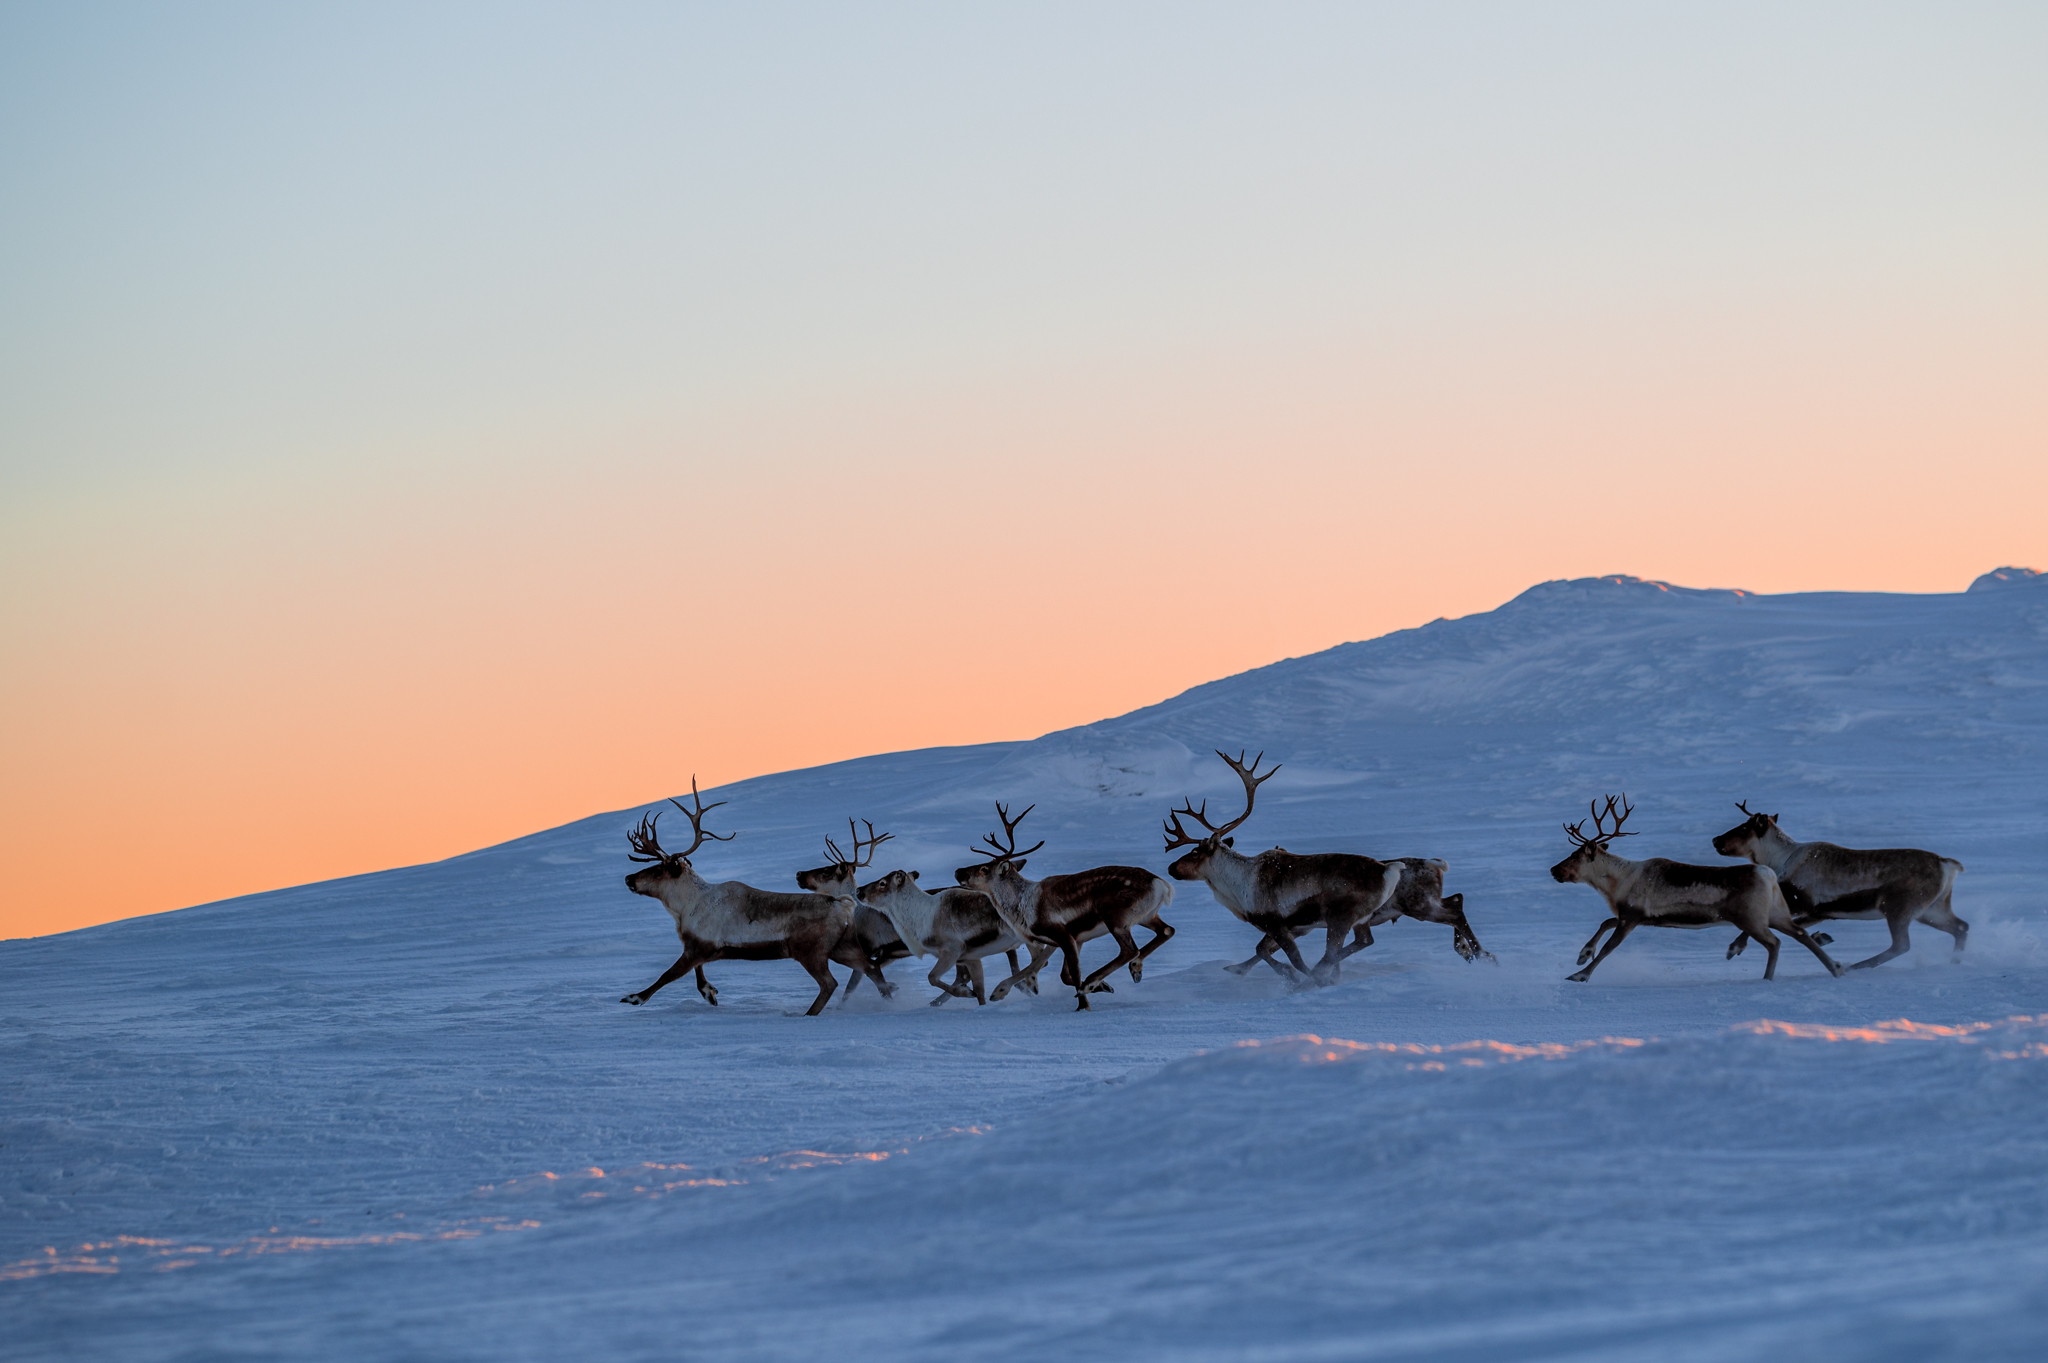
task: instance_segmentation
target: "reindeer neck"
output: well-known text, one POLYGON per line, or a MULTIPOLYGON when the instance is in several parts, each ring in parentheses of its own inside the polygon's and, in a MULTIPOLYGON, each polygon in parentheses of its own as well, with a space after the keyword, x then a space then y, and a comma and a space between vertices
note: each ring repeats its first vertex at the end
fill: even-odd
POLYGON ((1202 877, 1216 896, 1235 913, 1241 914, 1249 909, 1254 899, 1258 857, 1238 853, 1232 848, 1219 846, 1211 857, 1203 864, 1202 877))
POLYGON ((905 947, 919 958, 928 954, 922 945, 931 932, 932 923, 941 899, 941 892, 928 892, 912 884, 899 891, 877 896, 870 904, 887 918, 905 947))
POLYGON ((1753 841, 1751 859, 1755 864, 1767 867, 1782 875, 1786 863, 1804 845, 1791 839, 1775 826, 1771 826, 1765 834, 1753 841))
POLYGON ((1621 857, 1609 851, 1604 851, 1587 864, 1582 880, 1598 890, 1611 901, 1624 894, 1628 885, 1632 882, 1640 871, 1641 863, 1621 857))

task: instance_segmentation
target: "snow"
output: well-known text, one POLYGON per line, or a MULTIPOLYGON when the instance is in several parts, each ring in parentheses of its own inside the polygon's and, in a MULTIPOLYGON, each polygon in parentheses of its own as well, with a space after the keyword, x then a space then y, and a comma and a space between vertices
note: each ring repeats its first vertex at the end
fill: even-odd
MULTIPOLYGON (((1441 856, 1495 965, 1460 961, 1443 926, 1392 924, 1330 990, 1289 991, 1273 974, 1226 975, 1253 937, 1197 885, 1177 885, 1174 940, 1084 1015, 1059 991, 938 1007, 907 961, 893 1002, 863 991, 809 1020, 810 981, 795 964, 716 963, 719 1009, 680 983, 638 1010, 616 1003, 674 959, 667 914, 622 888, 629 809, 447 861, 0 946, 0 1353, 124 1358, 648 1355, 933 1358, 983 1350, 1189 1358, 2033 1358, 2048 1321, 2048 920, 2039 886, 2048 798, 2048 590, 2030 577, 1941 596, 1708 592, 1617 576, 1538 586, 1497 611, 1342 647, 1211 684, 1135 714, 1028 742, 886 755, 707 791, 741 837, 699 854, 705 874, 783 889, 850 813, 897 833, 883 856, 943 885, 1003 801, 1031 804, 1032 874, 1118 861, 1161 868, 1157 821, 1184 794, 1234 807, 1236 780, 1208 750, 1245 746, 1281 763, 1239 845, 1441 856), (1589 797, 1628 790, 1638 854, 1717 863, 1707 839, 1737 821, 1736 799, 1778 812, 1793 837, 1929 848, 1964 862, 1955 908, 1974 925, 1965 965, 1927 928, 1901 961, 1832 981, 1801 951, 1766 985, 1756 953, 1724 961, 1727 933, 1637 932, 1586 986, 1564 982, 1603 905, 1545 874, 1589 797)), ((1842 960, 1881 948, 1882 923, 1831 923, 1842 960)))

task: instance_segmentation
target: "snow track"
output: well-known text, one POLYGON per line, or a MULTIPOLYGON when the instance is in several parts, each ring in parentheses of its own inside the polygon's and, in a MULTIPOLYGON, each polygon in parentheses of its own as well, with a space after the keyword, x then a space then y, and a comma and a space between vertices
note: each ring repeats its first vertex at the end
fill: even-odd
MULTIPOLYGON (((26 1357, 915 1357, 1021 1350, 1094 1358, 2033 1358, 2048 1324, 2048 922, 2038 887, 2048 819, 2048 588, 2033 582, 1948 597, 1751 597, 1597 580, 1541 587, 1501 609, 1216 682, 1151 710, 1025 744, 892 755, 727 787, 739 842, 705 851, 705 873, 780 889, 848 813, 897 831, 896 860, 941 884, 1000 799, 1036 801, 1034 873, 1115 861, 1157 866, 1156 821, 1179 796, 1235 789, 1207 748, 1247 743, 1286 763, 1240 843, 1442 857, 1496 966, 1460 962, 1445 927, 1397 923, 1327 991, 1223 972, 1252 940, 1199 886, 1179 887, 1173 942, 1084 1016, 1060 992, 928 1009, 922 983, 802 1019, 812 986, 794 964, 714 964, 722 1008, 676 986, 642 1010, 616 1004, 674 957, 665 914, 622 889, 624 812, 444 862, 0 946, 0 1353, 26 1357), (1639 932, 1583 987, 1562 980, 1601 911, 1597 896, 1543 875, 1587 796, 1629 789, 1643 854, 1716 862, 1706 838, 1735 822, 1734 798, 1779 811, 1793 836, 1928 847, 1968 864, 1955 904, 1974 929, 1965 966, 1924 928, 1903 960, 1837 981, 1789 952, 1773 985, 1721 954, 1731 933, 1639 932)), ((1831 924, 1843 960, 1877 949, 1882 924, 1831 924)))

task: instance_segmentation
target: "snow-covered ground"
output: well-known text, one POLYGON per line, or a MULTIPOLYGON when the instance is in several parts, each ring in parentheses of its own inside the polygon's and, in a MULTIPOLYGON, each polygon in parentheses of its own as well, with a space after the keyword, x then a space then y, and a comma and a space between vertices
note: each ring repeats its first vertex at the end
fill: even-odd
MULTIPOLYGON (((1174 941, 1085 1015, 1064 991, 932 1008, 912 962, 891 967, 903 990, 800 1017, 814 989, 795 964, 717 964, 718 1010, 680 983, 640 1010, 618 1004, 675 956, 667 915, 621 886, 630 809, 452 860, 0 946, 0 1352, 23 1357, 949 1357, 987 1352, 1128 1358, 2037 1358, 2048 1335, 2048 615, 2048 580, 2015 578, 1951 596, 1746 595, 1609 579, 1540 585, 1497 611, 1331 650, 1202 687, 1152 709, 1027 743, 895 754, 728 786, 716 825, 742 835, 698 856, 705 874, 783 888, 849 814, 896 832, 882 859, 946 882, 1001 800, 1032 803, 1033 874, 1114 861, 1159 867, 1158 820, 1184 794, 1232 806, 1238 786, 1210 749, 1246 746, 1284 762, 1239 843, 1442 857, 1495 964, 1461 962, 1444 927, 1397 923, 1329 989, 1289 992, 1272 974, 1226 975, 1253 937, 1194 884, 1177 887, 1174 941), (1758 952, 1724 961, 1727 933, 1638 932, 1585 986, 1563 980, 1604 907, 1592 891, 1547 877, 1588 797, 1625 789, 1637 804, 1631 853, 1707 861, 1739 798, 1780 813, 1793 836, 1931 848, 1965 863, 1955 908, 1974 925, 1966 965, 1926 928, 1901 961, 1834 981, 1794 947, 1766 985, 1758 952)), ((1831 924, 1843 960, 1880 949, 1882 924, 1831 924)))

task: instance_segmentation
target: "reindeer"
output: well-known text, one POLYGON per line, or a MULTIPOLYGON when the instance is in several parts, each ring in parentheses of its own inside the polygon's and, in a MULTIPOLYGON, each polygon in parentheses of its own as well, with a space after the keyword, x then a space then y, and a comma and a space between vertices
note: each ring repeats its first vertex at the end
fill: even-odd
POLYGON ((1621 827, 1633 809, 1624 797, 1607 796, 1604 810, 1590 802, 1596 833, 1587 836, 1582 830, 1584 820, 1563 827, 1575 850, 1550 870, 1555 881, 1585 883, 1602 893, 1614 915, 1597 928, 1577 957, 1583 969, 1567 978, 1583 983, 1635 928, 1643 924, 1693 930, 1729 922, 1763 944, 1769 954, 1763 979, 1774 979, 1780 944, 1773 930, 1788 933, 1810 950, 1835 977, 1843 970, 1792 917, 1773 871, 1763 866, 1697 866, 1653 858, 1638 862, 1618 857, 1609 848, 1613 840, 1625 835, 1621 827), (1594 955, 1602 936, 1612 929, 1612 938, 1594 955), (1608 815, 1615 815, 1612 829, 1604 826, 1608 815))
MULTIPOLYGON (((1442 895, 1442 880, 1448 868, 1444 860, 1431 858, 1388 858, 1386 863, 1400 869, 1400 879, 1394 896, 1355 928, 1353 941, 1345 948, 1344 958, 1374 944, 1371 929, 1404 917, 1453 926, 1453 949, 1468 963, 1482 958, 1497 963, 1497 958, 1481 946, 1464 914, 1462 894, 1442 895)), ((1258 957, 1230 968, 1240 974, 1257 961, 1258 957)))
POLYGON ((666 852, 658 842, 658 814, 646 815, 628 836, 631 860, 652 863, 624 878, 629 890, 660 900, 673 919, 685 951, 651 986, 624 997, 621 1002, 638 1006, 675 979, 720 959, 796 959, 821 987, 806 1015, 819 1014, 838 986, 826 962, 854 952, 852 899, 813 894, 792 894, 763 891, 739 882, 707 883, 688 860, 706 840, 727 841, 737 835, 708 833, 701 824, 705 814, 726 802, 703 803, 692 778, 694 810, 670 800, 693 824, 694 840, 684 852, 666 852))
POLYGON ((1015 829, 1036 805, 1029 806, 1013 820, 999 801, 997 808, 1007 842, 999 842, 993 832, 984 838, 989 848, 970 848, 986 861, 955 870, 956 881, 966 888, 985 892, 1017 936, 1033 943, 1031 964, 999 984, 989 997, 1000 1000, 1015 983, 1035 988, 1035 977, 1055 946, 1063 954, 1062 981, 1076 988, 1077 1011, 1089 1010, 1088 993, 1108 991, 1106 978, 1127 965, 1134 981, 1141 980, 1143 961, 1176 931, 1158 915, 1174 897, 1172 885, 1144 868, 1111 865, 1032 881, 1021 874, 1028 855, 1044 846, 1043 840, 1022 852, 1015 850, 1015 829), (1079 943, 1107 933, 1121 948, 1113 960, 1084 978, 1079 961, 1079 943), (1141 925, 1154 934, 1141 950, 1131 930, 1141 925))
POLYGON ((1388 908, 1403 878, 1402 866, 1347 852, 1299 855, 1277 848, 1251 856, 1235 853, 1233 833, 1253 812, 1257 789, 1281 770, 1279 764, 1262 776, 1256 774, 1263 752, 1248 765, 1219 751, 1215 754, 1237 774, 1245 790, 1245 808, 1237 817, 1218 827, 1206 819, 1206 799, 1199 810, 1188 800, 1164 822, 1165 852, 1187 845, 1193 849, 1172 863, 1168 874, 1179 881, 1202 880, 1233 914, 1263 933, 1255 957, 1229 969, 1240 974, 1262 959, 1285 978, 1308 978, 1319 984, 1335 983, 1344 957, 1373 940, 1362 926, 1360 943, 1346 950, 1344 939, 1354 929, 1388 908), (1326 949, 1321 961, 1311 970, 1295 942, 1297 933, 1326 929, 1326 949), (1190 817, 1207 831, 1194 837, 1180 821, 1190 817), (1286 952, 1293 974, 1271 956, 1275 946, 1286 952))
MULTIPOLYGON (((1714 839, 1714 850, 1723 856, 1740 857, 1773 871, 1801 928, 1832 919, 1884 919, 1891 932, 1890 948, 1847 968, 1864 969, 1883 964, 1910 950, 1909 927, 1916 920, 1951 935, 1953 943, 1952 961, 1961 959, 1970 926, 1952 912, 1951 895, 1955 876, 1965 870, 1960 862, 1925 851, 1909 849, 1857 850, 1822 842, 1795 842, 1780 830, 1776 815, 1749 811, 1745 801, 1736 802, 1747 819, 1714 839)), ((1747 939, 1739 935, 1727 948, 1730 959, 1742 951, 1747 939)), ((1821 933, 1814 938, 1825 945, 1833 939, 1821 933)))
POLYGON ((988 1002, 981 958, 1000 952, 1007 952, 1014 977, 1017 973, 1016 949, 1026 939, 998 909, 989 893, 956 885, 928 893, 917 885, 918 872, 899 869, 859 889, 862 908, 884 915, 903 954, 933 955, 935 959, 927 980, 942 992, 930 1002, 937 1007, 953 997, 972 997, 979 1005, 988 1002), (953 983, 946 983, 942 977, 949 971, 957 972, 953 983))
POLYGON ((795 879, 800 888, 822 895, 853 901, 853 925, 850 935, 835 951, 832 959, 855 967, 850 974, 841 998, 849 997, 863 978, 872 978, 885 999, 892 997, 896 988, 881 974, 882 965, 910 954, 884 915, 861 902, 861 890, 856 884, 856 872, 871 863, 874 850, 894 836, 890 834, 875 835, 873 823, 866 820, 867 838, 862 839, 852 818, 848 818, 849 830, 854 850, 849 856, 829 836, 824 841, 828 864, 798 872, 795 879))

